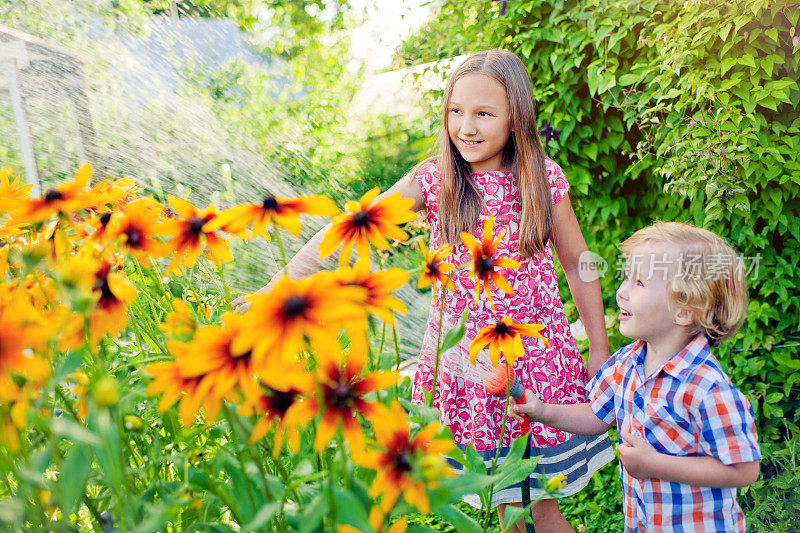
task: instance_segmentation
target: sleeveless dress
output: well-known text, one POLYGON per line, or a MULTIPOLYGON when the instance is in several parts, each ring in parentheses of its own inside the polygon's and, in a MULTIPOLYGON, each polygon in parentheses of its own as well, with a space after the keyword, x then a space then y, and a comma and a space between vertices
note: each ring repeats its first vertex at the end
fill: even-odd
MULTIPOLYGON (((546 326, 541 332, 550 342, 549 348, 539 339, 522 336, 525 356, 517 358, 514 370, 524 387, 532 390, 546 403, 567 404, 587 402, 587 371, 572 337, 559 295, 551 248, 548 241, 545 253, 523 260, 518 249, 521 203, 515 177, 511 172, 492 171, 472 174, 484 199, 478 225, 471 232, 480 240, 487 216, 495 217, 495 239, 502 230, 507 230, 494 257, 509 257, 520 262, 520 269, 499 269, 514 290, 510 295, 490 283, 495 310, 482 291, 480 301, 475 302, 475 283, 469 278, 467 268, 460 269, 453 277, 455 291, 445 291, 440 285, 430 310, 413 385, 413 402, 424 403, 423 389, 432 391, 441 300, 444 296, 442 334, 457 325, 465 309, 470 309, 464 336, 460 343, 440 356, 437 386, 432 404, 439 409, 441 422, 452 430, 455 442, 463 451, 469 443, 479 452, 489 469, 499 444, 501 464, 513 440, 521 435, 518 423, 509 416, 502 444, 499 440, 506 399, 490 396, 483 384, 491 365, 487 348, 478 355, 475 366, 469 360, 469 345, 482 327, 493 324, 508 315, 514 323, 537 323, 546 326)), ((539 481, 563 473, 568 483, 559 493, 565 496, 573 494, 586 485, 594 472, 615 458, 607 434, 589 437, 577 436, 539 423, 531 422, 531 457, 541 456, 530 483, 532 501, 543 495, 539 481)), ((437 161, 433 158, 418 169, 415 177, 423 193, 431 232, 429 249, 434 250, 442 245, 438 211, 440 180, 437 161)), ((564 173, 556 163, 547 159, 546 170, 554 205, 564 197, 569 187, 564 173)), ((520 483, 494 493, 492 506, 522 501, 520 483)), ((454 265, 469 263, 471 254, 460 240, 447 261, 454 265)), ((476 494, 464 499, 475 506, 480 505, 476 494)), ((461 464, 450 462, 457 471, 461 464)))

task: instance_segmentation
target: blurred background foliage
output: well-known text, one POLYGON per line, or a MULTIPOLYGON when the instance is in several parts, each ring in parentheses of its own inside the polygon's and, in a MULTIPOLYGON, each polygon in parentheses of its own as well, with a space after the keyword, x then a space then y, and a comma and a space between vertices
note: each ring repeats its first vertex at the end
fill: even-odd
MULTIPOLYGON (((800 102, 799 5, 791 0, 696 0, 685 2, 650 0, 510 0, 501 15, 501 3, 484 0, 440 0, 431 18, 398 48, 392 67, 422 66, 427 73, 442 80, 448 71, 435 61, 499 46, 517 52, 530 71, 540 124, 561 132, 548 142, 547 154, 564 168, 571 183, 571 198, 589 248, 605 259, 609 270, 601 277, 612 349, 628 343, 615 332, 618 244, 632 232, 656 220, 683 220, 713 230, 728 239, 747 260, 750 295, 748 319, 738 336, 716 349, 716 356, 753 404, 765 457, 760 481, 739 493, 752 531, 791 531, 800 516, 800 464, 797 457, 800 378, 800 281, 796 266, 800 261, 800 102)), ((109 72, 115 52, 96 55, 87 67, 101 155, 110 174, 128 174, 146 182, 157 195, 175 191, 224 206, 256 198, 266 190, 328 194, 341 203, 377 185, 385 189, 433 150, 438 118, 433 107, 423 105, 421 116, 404 120, 391 115, 353 116, 352 107, 367 71, 350 57, 347 30, 353 19, 348 3, 341 1, 230 2, 225 0, 72 2, 10 0, 0 7, 0 23, 39 35, 90 57, 98 44, 74 38, 76 28, 87 28, 94 17, 126 32, 146 32, 149 18, 158 15, 229 17, 255 36, 248 46, 280 65, 281 82, 270 72, 235 61, 211 70, 189 66, 173 98, 130 110, 109 72)), ((616 464, 596 475, 590 487, 563 502, 564 513, 583 531, 620 530, 621 518, 616 464)), ((235 251, 237 263, 232 282, 242 290, 256 289, 275 266, 253 245, 235 251)), ((411 269, 419 259, 415 247, 397 244, 385 260, 411 269)), ((569 319, 578 319, 562 273, 560 281, 569 319)), ((442 92, 433 87, 426 100, 435 102, 442 92)), ((426 238, 424 223, 413 230, 417 238, 426 238)), ((1 160, 14 161, 16 156, 6 148, 1 160)), ((424 321, 424 297, 416 315, 424 321)), ((413 337, 413 320, 403 337, 413 337)), ((413 354, 413 338, 404 349, 413 354)))

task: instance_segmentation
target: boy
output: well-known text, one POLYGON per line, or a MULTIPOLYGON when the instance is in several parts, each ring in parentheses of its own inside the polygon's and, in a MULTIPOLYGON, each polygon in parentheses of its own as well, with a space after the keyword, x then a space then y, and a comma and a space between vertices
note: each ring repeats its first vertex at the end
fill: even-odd
POLYGON ((734 387, 708 348, 733 336, 745 318, 747 300, 742 261, 720 237, 706 230, 682 223, 658 223, 637 232, 620 246, 627 259, 625 278, 616 293, 620 313, 620 334, 638 340, 614 353, 587 386, 590 403, 569 405, 547 405, 526 389, 523 403, 513 406, 513 416, 525 415, 561 430, 583 435, 602 434, 616 423, 620 436, 619 449, 626 531, 746 531, 744 515, 736 500, 736 489, 758 480, 761 455, 750 406, 744 395, 734 387))

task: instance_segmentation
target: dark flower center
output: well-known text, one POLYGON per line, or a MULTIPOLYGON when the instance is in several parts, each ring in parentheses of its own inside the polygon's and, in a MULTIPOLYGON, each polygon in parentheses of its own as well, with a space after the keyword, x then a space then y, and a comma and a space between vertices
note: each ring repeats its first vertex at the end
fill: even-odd
POLYGON ((434 275, 438 273, 439 271, 439 266, 438 262, 434 261, 433 261, 426 263, 426 266, 428 273, 434 275))
POLYGON ((481 260, 480 265, 480 267, 483 272, 487 272, 493 270, 494 266, 494 263, 491 257, 485 257, 481 260))
POLYGON ((99 216, 99 220, 102 226, 102 227, 106 227, 111 217, 111 213, 109 212, 104 212, 99 216))
POLYGON ((294 295, 287 299, 284 305, 284 313, 287 317, 294 318, 301 315, 308 307, 308 301, 304 298, 298 295, 294 295))
POLYGON ((352 222, 354 226, 359 227, 363 227, 367 225, 370 221, 368 213, 364 211, 360 211, 353 216, 352 222))
POLYGON ((294 403, 297 396, 296 391, 292 390, 286 392, 273 390, 273 394, 269 396, 269 410, 274 413, 278 414, 282 417, 294 403))
POLYGON ((340 381, 335 388, 330 390, 328 397, 330 405, 334 407, 346 407, 350 402, 352 398, 352 385, 346 381, 340 381))
POLYGON ((279 205, 275 197, 270 196, 263 199, 262 208, 267 211, 278 211, 279 205))
POLYGON ((201 233, 202 229, 206 222, 204 218, 194 217, 189 222, 189 229, 192 234, 198 235, 201 233))
POLYGON ((100 296, 99 303, 113 301, 117 298, 115 296, 111 291, 108 282, 107 277, 104 276, 96 281, 93 289, 100 292, 100 296))
POLYGON ((132 247, 137 247, 141 245, 143 240, 143 236, 139 230, 132 228, 126 231, 127 239, 127 244, 132 247))
POLYGON ((45 201, 50 202, 62 199, 63 197, 62 193, 61 192, 54 189, 49 189, 51 190, 48 190, 44 197, 45 201))
POLYGON ((412 467, 409 459, 409 455, 408 451, 403 451, 402 453, 395 455, 394 460, 394 466, 398 471, 406 472, 411 471, 412 467))
POLYGON ((498 322, 495 327, 494 329, 496 334, 501 335, 508 334, 510 330, 505 322, 498 322))

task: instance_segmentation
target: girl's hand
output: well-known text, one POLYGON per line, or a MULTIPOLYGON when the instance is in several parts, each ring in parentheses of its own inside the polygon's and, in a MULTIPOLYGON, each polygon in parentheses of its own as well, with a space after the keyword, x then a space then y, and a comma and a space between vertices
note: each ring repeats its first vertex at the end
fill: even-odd
POLYGON ((588 379, 591 380, 598 372, 607 359, 610 357, 610 353, 608 349, 603 350, 599 349, 594 350, 590 347, 589 353, 587 359, 587 367, 588 379))
POLYGON ((245 295, 238 297, 231 302, 231 305, 235 313, 243 313, 249 309, 250 305, 249 299, 251 295, 245 295))
POLYGON ((652 467, 658 460, 659 452, 648 443, 635 435, 629 433, 622 435, 623 441, 616 446, 620 456, 620 461, 627 472, 636 479, 647 479, 654 477, 652 473, 652 467))
POLYGON ((533 420, 537 420, 544 404, 531 390, 525 389, 524 395, 522 398, 518 399, 511 398, 511 409, 510 413, 513 418, 519 422, 522 422, 524 415, 533 420))

